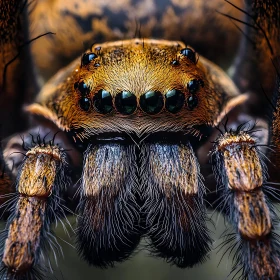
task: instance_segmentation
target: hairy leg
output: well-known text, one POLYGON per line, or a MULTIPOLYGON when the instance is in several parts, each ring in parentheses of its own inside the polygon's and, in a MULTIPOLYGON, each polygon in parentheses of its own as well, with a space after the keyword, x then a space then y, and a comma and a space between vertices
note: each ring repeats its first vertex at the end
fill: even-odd
POLYGON ((234 232, 227 235, 222 247, 230 243, 229 251, 234 253, 235 265, 232 270, 232 273, 241 270, 244 278, 252 279, 280 279, 280 249, 278 237, 274 230, 278 222, 274 209, 267 195, 271 189, 267 184, 267 169, 264 161, 264 157, 258 146, 258 143, 252 132, 246 131, 242 131, 242 127, 236 130, 231 130, 222 134, 216 141, 213 152, 212 157, 214 172, 219 183, 219 190, 220 202, 217 208, 226 215, 233 227, 234 232))
POLYGON ((64 215, 61 205, 61 193, 66 189, 68 182, 65 172, 66 163, 65 158, 65 152, 51 142, 47 143, 43 141, 29 148, 19 169, 16 185, 16 191, 11 199, 6 204, 10 213, 6 227, 2 235, 2 251, 1 255, 2 263, 1 275, 13 279, 37 279, 40 267, 44 262, 44 255, 47 249, 57 247, 56 240, 52 235, 50 227, 52 222, 64 215))
POLYGON ((148 142, 144 144, 141 150, 143 160, 141 170, 142 198, 144 202, 142 209, 142 213, 146 222, 147 233, 151 240, 151 246, 155 255, 162 257, 180 267, 191 267, 199 262, 204 261, 206 256, 210 249, 211 240, 206 225, 206 211, 203 201, 204 187, 202 183, 198 163, 192 148, 186 139, 172 143, 163 139, 158 142, 148 142))

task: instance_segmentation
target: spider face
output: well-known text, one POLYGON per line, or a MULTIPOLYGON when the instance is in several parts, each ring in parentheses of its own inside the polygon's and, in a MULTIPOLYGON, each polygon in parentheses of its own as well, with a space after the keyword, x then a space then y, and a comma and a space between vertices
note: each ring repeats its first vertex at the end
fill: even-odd
POLYGON ((34 114, 41 115, 55 122, 58 127, 64 130, 73 132, 75 136, 81 139, 89 137, 96 133, 117 132, 134 133, 139 136, 145 133, 153 133, 161 131, 176 132, 185 132, 196 126, 205 125, 212 126, 219 122, 225 112, 229 112, 231 107, 238 105, 246 100, 246 96, 240 96, 238 90, 226 74, 218 67, 203 57, 198 58, 194 50, 185 46, 182 42, 146 39, 129 40, 95 45, 79 59, 75 61, 56 76, 52 82, 59 79, 57 87, 45 90, 40 93, 35 104, 29 106, 28 111, 34 114))
MULTIPOLYGON (((31 23, 39 14, 45 27, 52 22, 59 27, 57 39, 47 39, 42 47, 33 47, 37 65, 48 65, 48 72, 54 62, 52 54, 58 53, 63 40, 64 58, 76 51, 80 42, 99 38, 101 43, 97 43, 56 74, 39 90, 37 75, 32 66, 29 49, 23 41, 28 32, 24 23, 28 22, 25 1, 0 0, 0 26, 6 29, 0 33, 0 91, 7 107, 1 105, 0 118, 14 118, 28 129, 20 135, 16 135, 2 142, 0 189, 1 209, 9 216, 1 238, 1 258, 0 277, 11 280, 43 279, 48 251, 59 247, 50 227, 70 214, 77 214, 77 225, 75 231, 76 248, 80 256, 90 265, 106 268, 129 258, 135 251, 143 237, 147 240, 151 253, 181 268, 188 268, 204 261, 211 249, 212 240, 207 225, 206 204, 223 213, 231 225, 232 233, 226 232, 221 248, 227 246, 235 261, 231 274, 240 271, 243 279, 280 279, 280 243, 276 232, 278 217, 269 198, 278 199, 278 184, 274 189, 268 182, 271 166, 266 164, 269 157, 278 167, 280 150, 279 111, 280 4, 276 1, 225 1, 233 10, 242 12, 246 19, 237 19, 221 6, 221 12, 231 19, 248 25, 242 31, 246 35, 238 48, 228 24, 215 25, 219 17, 210 8, 215 1, 160 1, 164 8, 155 1, 94 1, 94 6, 83 2, 38 1, 35 11, 30 13, 31 23), (218 66, 202 56, 187 44, 176 40, 183 36, 218 62, 217 54, 238 52, 231 70, 231 78, 218 66), (136 16, 143 28, 144 38, 124 39, 123 29, 131 34, 131 25, 123 19, 121 23, 112 19, 125 18, 127 14, 136 16), (268 92, 273 110, 268 121, 252 114, 264 106, 257 94, 260 89, 268 92), (17 108, 24 103, 28 103, 24 110, 32 120, 28 125, 18 114, 9 112, 9 108, 17 108), (150 39, 153 27, 161 39, 150 39), (270 144, 275 144, 276 156, 268 152, 270 144), (30 96, 36 92, 35 101, 30 101, 30 96), (199 15, 198 23, 190 23, 199 15), (88 30, 90 21, 93 33, 88 30), (255 126, 251 126, 252 120, 256 120, 255 126), (211 192, 216 184, 217 191, 211 192)), ((4 135, 15 131, 5 123, 4 135)))

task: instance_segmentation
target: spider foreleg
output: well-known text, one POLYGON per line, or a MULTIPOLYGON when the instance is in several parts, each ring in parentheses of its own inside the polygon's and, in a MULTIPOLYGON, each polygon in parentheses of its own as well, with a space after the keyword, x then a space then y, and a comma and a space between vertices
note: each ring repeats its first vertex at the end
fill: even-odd
POLYGON ((133 146, 129 145, 124 145, 116 142, 113 143, 90 145, 85 153, 82 179, 81 194, 81 199, 79 207, 78 228, 78 250, 82 257, 90 264, 102 267, 113 266, 114 262, 119 262, 124 260, 129 257, 140 241, 140 215, 139 206, 136 197, 137 186, 136 165, 136 154, 133 146))
POLYGON ((0 205, 1 205, 7 201, 14 191, 13 185, 13 181, 9 175, 8 169, 3 156, 1 148, 2 148, 0 143, 0 205))
POLYGON ((1 125, 0 129, 1 137, 6 137, 27 127, 28 121, 27 115, 21 110, 22 103, 30 102, 39 89, 39 85, 35 71, 34 72, 33 60, 30 53, 30 42, 28 26, 28 6, 31 1, 25 0, 1 0, 0 3, 0 94, 1 98, 0 109, 0 113, 1 125))
POLYGON ((5 232, 7 233, 3 246, 3 252, 1 256, 2 262, 2 267, 1 271, 2 275, 6 279, 36 279, 34 269, 42 264, 43 255, 48 247, 53 248, 52 243, 50 226, 52 221, 58 216, 61 211, 59 206, 60 202, 61 189, 65 188, 66 181, 64 173, 65 159, 65 153, 58 147, 51 144, 38 144, 27 152, 19 172, 17 180, 16 195, 16 201, 11 207, 11 214, 9 218, 5 232))
POLYGON ((143 187, 145 188, 143 198, 144 203, 142 212, 146 215, 146 222, 147 232, 151 240, 154 255, 164 258, 180 267, 191 267, 196 264, 205 260, 206 256, 210 249, 211 240, 206 225, 206 211, 203 202, 204 187, 201 178, 198 162, 195 156, 192 148, 188 142, 179 143, 168 143, 161 142, 157 143, 148 143, 143 146, 142 151, 144 161, 143 162, 141 178, 143 187))
POLYGON ((273 231, 275 224, 275 214, 264 192, 264 185, 266 182, 266 167, 263 161, 261 153, 257 146, 256 140, 247 132, 230 131, 223 134, 218 138, 215 145, 213 154, 214 172, 221 186, 221 191, 226 199, 221 204, 221 208, 227 216, 233 226, 236 233, 236 238, 227 238, 233 242, 230 251, 236 246, 240 251, 235 253, 236 264, 233 269, 240 267, 243 273, 243 277, 247 279, 280 279, 280 247, 276 235, 273 231))

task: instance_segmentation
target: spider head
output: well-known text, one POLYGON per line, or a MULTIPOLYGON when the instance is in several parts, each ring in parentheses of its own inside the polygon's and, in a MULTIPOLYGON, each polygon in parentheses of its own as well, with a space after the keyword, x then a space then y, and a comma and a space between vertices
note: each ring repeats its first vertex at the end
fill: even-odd
POLYGON ((149 39, 134 39, 95 45, 80 58, 61 71, 44 87, 35 104, 29 106, 28 110, 33 113, 41 115, 52 120, 62 129, 68 131, 74 131, 76 136, 81 139, 105 132, 120 132, 133 133, 140 135, 144 133, 188 131, 195 126, 206 125, 212 126, 218 122, 220 118, 234 106, 244 101, 246 97, 240 95, 232 82, 222 70, 204 58, 198 56, 195 51, 181 42, 149 39))

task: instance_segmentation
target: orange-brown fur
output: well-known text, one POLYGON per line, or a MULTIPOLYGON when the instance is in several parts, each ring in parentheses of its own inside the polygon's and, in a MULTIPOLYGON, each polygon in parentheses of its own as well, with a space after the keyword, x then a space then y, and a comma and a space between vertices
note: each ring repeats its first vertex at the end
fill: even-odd
POLYGON ((37 102, 28 107, 29 112, 40 115, 50 119, 62 129, 67 131, 78 129, 85 129, 75 135, 81 139, 89 137, 94 134, 111 131, 134 132, 138 135, 145 133, 160 131, 185 131, 195 125, 207 124, 213 125, 220 120, 224 113, 228 113, 232 107, 246 100, 246 95, 240 96, 237 89, 227 75, 219 68, 206 59, 200 57, 197 64, 191 63, 189 59, 180 54, 180 50, 186 47, 182 42, 144 39, 135 39, 123 41, 94 45, 91 50, 96 52, 95 47, 101 47, 98 57, 88 65, 80 67, 78 59, 56 75, 38 96, 37 102), (91 109, 86 113, 79 107, 80 93, 74 89, 74 82, 84 81, 90 88, 90 100, 98 90, 104 89, 110 92, 113 97, 121 90, 131 91, 136 95, 138 102, 141 95, 150 90, 158 90, 164 95, 168 90, 177 89, 185 93, 185 97, 189 96, 187 89, 187 83, 194 78, 204 80, 204 85, 197 93, 198 105, 192 112, 185 107, 176 114, 169 113, 164 110, 158 114, 153 116, 147 115, 138 108, 133 115, 124 117, 114 110, 105 117, 91 109), (171 65, 174 59, 179 60, 179 65, 171 65), (95 67, 94 63, 99 63, 101 67, 95 67))
POLYGON ((273 252, 273 248, 271 245, 271 241, 269 239, 258 242, 259 241, 256 242, 252 241, 250 245, 250 249, 252 252, 252 256, 255 256, 250 259, 250 264, 249 264, 253 272, 256 277, 255 279, 279 279, 279 276, 278 271, 280 266, 280 262, 279 258, 275 259, 274 257, 272 260, 273 252))
POLYGON ((238 229, 240 233, 244 238, 253 239, 260 239, 264 237, 270 233, 272 225, 271 222, 270 213, 262 190, 257 190, 250 192, 236 192, 234 199, 235 206, 238 211, 238 229))
POLYGON ((218 139, 218 149, 222 152, 224 160, 225 168, 226 175, 228 179, 228 188, 237 191, 251 191, 263 185, 263 172, 258 154, 255 147, 251 147, 256 143, 254 139, 246 133, 242 133, 237 135, 233 135, 230 133, 226 133, 218 139))
POLYGON ((36 146, 26 153, 27 158, 21 171, 21 175, 18 184, 18 192, 28 196, 47 197, 51 195, 54 182, 57 170, 56 160, 61 160, 59 150, 58 148, 48 145, 45 147, 36 146))
POLYGON ((44 215, 46 204, 46 200, 33 197, 29 197, 21 196, 18 201, 16 207, 16 214, 14 219, 9 227, 9 231, 8 236, 5 242, 5 246, 4 253, 2 260, 7 267, 14 272, 22 272, 29 269, 33 264, 36 252, 38 248, 40 241, 41 228, 44 222, 44 215))
POLYGON ((248 239, 257 239, 262 238, 271 232, 272 224, 270 216, 270 212, 263 192, 261 188, 263 184, 264 171, 262 167, 258 152, 255 146, 255 140, 247 132, 234 133, 230 132, 226 132, 218 138, 216 149, 222 155, 225 173, 224 175, 227 179, 227 188, 233 192, 234 198, 235 209, 237 209, 236 217, 238 222, 238 230, 242 237, 248 239))
MULTIPOLYGON (((92 46, 94 51, 97 46, 102 47, 97 59, 88 66, 79 67, 79 59, 64 69, 43 89, 36 102, 29 107, 28 111, 51 120, 61 129, 67 131, 77 131, 75 138, 85 139, 97 133, 117 131, 140 134, 160 131, 176 131, 191 132, 195 125, 205 124, 215 126, 231 110, 232 106, 243 103, 247 97, 241 96, 235 86, 223 72, 201 56, 197 65, 191 63, 178 52, 185 47, 184 43, 143 39, 135 39, 92 46), (204 81, 205 86, 197 92, 199 104, 192 112, 185 107, 183 111, 173 115, 164 110, 157 115, 149 116, 139 109, 131 116, 123 116, 115 110, 106 116, 96 113, 91 105, 90 112, 85 112, 79 108, 80 93, 73 89, 73 83, 83 80, 89 85, 91 90, 88 96, 91 100, 99 89, 107 89, 114 97, 120 90, 129 90, 136 94, 139 106, 139 97, 149 90, 159 90, 163 94, 175 87, 183 91, 187 97, 186 83, 194 78, 198 78, 204 81), (176 67, 169 62, 176 58, 180 63, 176 67), (94 67, 95 62, 100 62, 101 67, 94 67)), ((48 74, 58 66, 50 67, 58 53, 68 58, 79 49, 82 41, 90 42, 93 37, 104 36, 103 40, 123 38, 125 33, 130 38, 133 25, 130 20, 123 20, 126 32, 112 27, 104 14, 105 8, 116 14, 124 11, 130 18, 136 13, 140 22, 150 10, 149 19, 142 27, 142 35, 150 37, 154 28, 160 23, 160 27, 164 32, 163 38, 180 38, 180 31, 196 43, 201 40, 215 46, 218 53, 224 47, 223 43, 210 28, 208 33, 209 15, 201 17, 200 12, 216 1, 186 1, 170 0, 160 20, 154 15, 155 9, 153 0, 140 2, 136 6, 130 0, 108 1, 95 1, 92 6, 94 15, 102 16, 102 18, 91 17, 92 31, 88 33, 77 25, 75 15, 85 19, 92 11, 84 7, 84 3, 40 0, 32 15, 33 23, 44 14, 45 21, 41 21, 43 28, 53 28, 46 23, 51 22, 63 29, 44 31, 57 31, 58 36, 52 41, 47 37, 40 41, 44 45, 35 44, 33 50, 39 64, 47 67, 48 74), (73 29, 69 37, 62 31, 66 26, 73 29), (202 23, 194 27, 188 21, 195 22, 193 18, 198 18, 202 23), (62 46, 56 51, 52 51, 52 44, 62 46), (195 9, 194 13, 185 14, 185 9, 195 9), (175 8, 180 8, 183 13, 178 15, 175 8), (58 23, 63 15, 65 20, 58 23)), ((232 137, 219 144, 219 151, 223 153, 226 175, 229 181, 228 187, 234 192, 234 201, 237 211, 239 232, 244 239, 250 239, 252 254, 261 255, 258 259, 264 262, 252 260, 251 269, 255 269, 258 276, 269 275, 273 280, 276 274, 278 258, 272 263, 270 259, 271 248, 268 236, 272 228, 270 214, 261 187, 263 183, 263 171, 257 151, 252 145, 255 141, 246 134, 247 139, 232 137), (263 248, 255 247, 251 239, 265 239, 266 244, 263 248)), ((3 257, 4 264, 14 270, 24 270, 30 268, 34 261, 34 255, 28 253, 30 249, 33 253, 38 249, 40 229, 43 223, 45 207, 45 198, 51 194, 57 170, 56 163, 61 160, 58 148, 56 152, 50 148, 36 147, 27 152, 18 187, 18 193, 34 197, 20 196, 16 208, 16 215, 10 226, 3 257), (24 238, 27 230, 28 239, 24 238), (32 246, 28 247, 30 241, 32 246)), ((166 168, 172 171, 177 169, 173 161, 167 168, 159 162, 152 162, 150 167, 168 195, 172 185, 180 185, 188 198, 194 198, 198 191, 198 171, 193 153, 183 148, 180 152, 179 162, 189 169, 185 178, 161 175, 161 170, 166 168)), ((112 184, 115 179, 114 175, 108 179, 104 176, 98 181, 90 172, 98 173, 98 162, 95 167, 95 151, 86 158, 85 168, 88 172, 83 178, 87 186, 85 193, 94 196, 102 185, 112 184)), ((260 56, 260 64, 266 63, 262 70, 266 89, 274 85, 268 74, 270 73, 267 62, 270 57, 265 38, 262 33, 256 43, 259 51, 266 55, 260 56)), ((275 51, 275 56, 279 55, 279 34, 277 28, 271 28, 265 21, 263 28, 275 51)), ((235 51, 239 36, 235 32, 226 45, 227 53, 235 51)), ((122 163, 124 155, 117 160, 116 166, 120 168, 116 175, 118 179, 124 173, 122 163)), ((189 224, 185 211, 180 217, 182 225, 187 228, 189 224)), ((98 209, 95 221, 102 221, 102 209, 98 209)), ((17 84, 9 74, 8 78, 11 88, 17 84)), ((223 34, 231 34, 228 24, 225 31, 217 28, 223 34)), ((271 18, 274 12, 267 6, 266 11, 271 18)), ((262 24, 262 15, 257 17, 257 23, 262 24)), ((192 208, 192 199, 186 199, 188 205, 192 208)), ((5 93, 18 93, 15 88, 5 93)), ((256 1, 257 5, 262 8, 262 1, 256 1)), ((12 54, 16 54, 15 49, 9 46, 12 54)), ((227 13, 224 4, 220 11, 227 13)), ((14 75, 16 67, 10 68, 14 75)), ((2 62, 6 63, 10 53, 2 62)), ((6 45, 2 49, 7 54, 6 45)), ((221 16, 215 13, 214 19, 221 16)), ((104 168, 109 173, 113 170, 104 168)), ((241 8, 242 3, 236 1, 241 8)))
MULTIPOLYGON (((55 33, 34 42, 31 47, 35 61, 44 77, 49 77, 83 51, 84 45, 91 46, 93 37, 97 41, 102 42, 132 38, 136 35, 149 38, 159 38, 171 40, 183 39, 203 53, 212 61, 229 66, 232 59, 237 50, 241 34, 232 22, 216 11, 241 19, 244 15, 223 0, 208 1, 198 0, 194 1, 188 0, 176 0, 162 1, 159 6, 156 0, 137 1, 129 0, 103 1, 99 0, 76 1, 50 0, 40 0, 30 6, 31 27, 32 37, 50 31, 55 33), (120 19, 119 22, 111 22, 111 14, 120 19)), ((244 2, 240 0, 231 1, 240 7, 244 7, 244 2)))
POLYGON ((58 147, 47 144, 44 146, 38 145, 30 149, 26 154, 26 158, 22 167, 18 183, 18 189, 19 197, 14 210, 14 215, 8 230, 8 236, 5 242, 3 262, 8 269, 16 273, 21 273, 31 268, 35 259, 40 242, 41 230, 43 226, 45 218, 45 211, 47 204, 47 199, 52 193, 56 176, 58 170, 57 165, 58 161, 64 160, 58 147))

